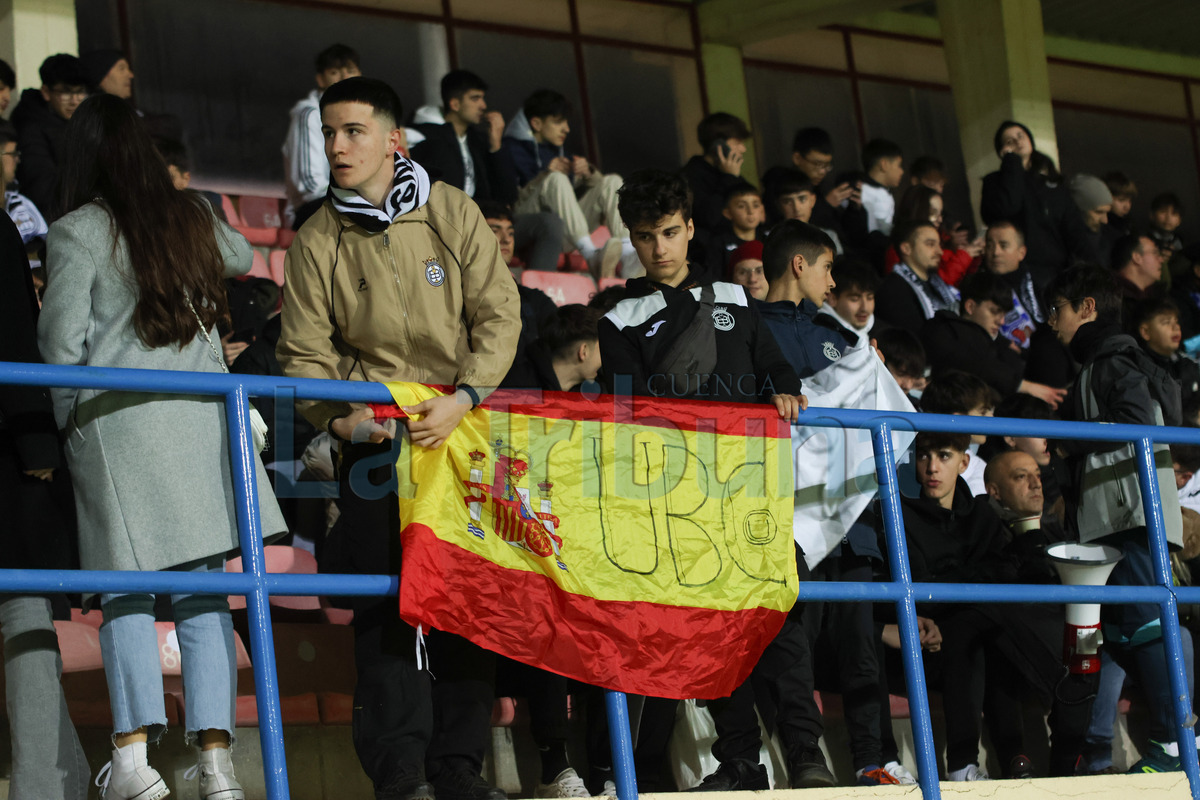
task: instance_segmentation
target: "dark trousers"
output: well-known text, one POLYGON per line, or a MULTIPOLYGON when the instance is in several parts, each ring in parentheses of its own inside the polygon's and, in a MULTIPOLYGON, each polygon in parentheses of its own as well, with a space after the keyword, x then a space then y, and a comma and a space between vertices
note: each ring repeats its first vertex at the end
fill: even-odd
POLYGON ((513 221, 514 227, 514 250, 530 270, 553 271, 557 269, 559 259, 562 253, 565 226, 561 218, 554 214, 546 212, 517 215, 513 221))
MULTIPOLYGON (((639 789, 644 792, 675 791, 674 781, 669 776, 667 753, 670 738, 674 728, 679 700, 643 696, 636 727, 638 735, 633 743, 635 768, 639 789)), ((595 794, 600 794, 605 780, 612 780, 613 762, 608 722, 605 691, 596 686, 578 687, 587 699, 586 747, 589 766, 588 788, 595 794)), ((630 695, 626 698, 630 705, 635 705, 638 697, 630 695)))
MULTIPOLYGON (((807 603, 797 603, 777 635, 764 651, 750 677, 728 697, 707 702, 717 736, 712 748, 713 756, 721 763, 736 758, 757 762, 762 743, 755 701, 774 713, 763 713, 764 718, 774 721, 789 760, 803 750, 815 748, 823 731, 822 719, 814 698, 815 688, 813 656, 804 628, 807 603)), ((798 548, 796 552, 798 573, 802 582, 812 577, 798 548)))
MULTIPOLYGON (((1070 674, 1054 654, 1037 646, 1024 628, 1025 615, 1038 613, 1036 607, 1023 606, 989 607, 966 605, 936 619, 944 640, 939 654, 926 654, 927 674, 931 662, 940 660, 947 743, 947 768, 952 771, 976 762, 989 672, 994 676, 997 670, 1008 671, 1001 685, 1001 694, 1014 695, 1014 676, 1019 675, 1026 690, 1050 695, 1050 772, 1052 776, 1072 775, 1083 745, 1097 682, 1096 676, 1070 674), (1014 661, 1013 642, 1021 644, 1021 666, 1014 661)), ((1021 743, 1008 738, 1005 747, 1020 753, 1021 743)))
MULTIPOLYGON (((416 661, 417 632, 399 619, 397 597, 365 598, 355 603, 355 648, 357 677, 352 724, 353 743, 364 770, 379 790, 397 781, 427 775, 432 778, 444 769, 468 769, 479 773, 489 740, 495 663, 494 656, 462 638, 438 630, 425 633, 430 671, 418 669, 416 661)), ((400 529, 394 467, 399 445, 343 445, 338 467, 340 516, 325 551, 321 570, 373 573, 385 570, 398 575, 401 566, 400 529)))
MULTIPOLYGON (((1165 644, 1161 636, 1161 629, 1154 626, 1160 617, 1160 608, 1154 604, 1123 605, 1111 604, 1102 606, 1102 617, 1107 648, 1114 661, 1136 678, 1144 690, 1151 710, 1150 737, 1156 741, 1171 742, 1178 739, 1167 666, 1165 644)), ((1156 581, 1153 558, 1149 547, 1148 530, 1143 527, 1106 537, 1104 543, 1119 547, 1124 557, 1115 565, 1107 585, 1153 585, 1156 581)))
POLYGON ((788 757, 793 758, 802 750, 815 748, 823 730, 820 713, 815 703, 812 654, 801 622, 790 617, 777 635, 764 651, 751 676, 728 697, 707 702, 718 735, 712 747, 713 756, 721 763, 737 758, 758 762, 761 743, 760 727, 756 710, 756 685, 763 688, 770 695, 766 699, 775 709, 775 722, 788 757))
POLYGON ((536 744, 542 747, 567 741, 568 733, 568 678, 503 657, 497 657, 497 693, 501 696, 513 695, 527 698, 530 715, 530 730, 536 744))
MULTIPOLYGON (((823 655, 823 668, 817 671, 817 685, 828 685, 842 695, 845 720, 850 741, 855 770, 882 765, 881 738, 880 668, 877 655, 872 605, 868 602, 816 602, 807 604, 804 621, 811 651, 823 655)), ((857 582, 871 582, 873 578, 871 562, 865 557, 849 554, 829 556, 813 570, 813 580, 857 582)))

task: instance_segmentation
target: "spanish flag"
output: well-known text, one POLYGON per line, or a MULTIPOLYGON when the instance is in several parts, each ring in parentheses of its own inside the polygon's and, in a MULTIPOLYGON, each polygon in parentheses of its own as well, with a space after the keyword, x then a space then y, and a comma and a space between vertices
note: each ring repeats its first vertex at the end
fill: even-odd
MULTIPOLYGON (((550 392, 500 392, 467 415, 440 449, 404 447, 398 465, 403 554, 399 613, 407 623, 453 632, 504 656, 605 688, 668 698, 724 698, 744 681, 796 600, 798 587, 791 525, 793 488, 789 427, 771 406, 674 401, 550 392)), ((440 392, 419 384, 388 384, 398 406, 411 406, 440 392)))

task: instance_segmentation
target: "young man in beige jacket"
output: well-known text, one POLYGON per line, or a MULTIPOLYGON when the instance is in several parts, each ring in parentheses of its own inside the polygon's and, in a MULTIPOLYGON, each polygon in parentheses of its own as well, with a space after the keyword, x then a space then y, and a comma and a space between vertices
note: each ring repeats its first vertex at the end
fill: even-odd
MULTIPOLYGON (((513 359, 520 328, 518 292, 485 219, 468 195, 443 183, 432 184, 422 167, 400 155, 400 103, 391 87, 380 81, 356 76, 331 86, 321 98, 322 126, 332 177, 327 202, 300 230, 287 255, 282 328, 277 354, 287 376, 372 381, 407 381, 454 386, 456 391, 405 410, 421 418, 407 421, 412 446, 438 448, 469 410, 501 382, 513 359)), ((440 800, 502 800, 505 795, 480 777, 483 754, 489 740, 493 669, 491 656, 460 638, 436 631, 427 636, 428 653, 438 676, 435 686, 415 661, 415 631, 399 620, 396 597, 365 599, 355 607, 357 682, 353 726, 356 751, 381 800, 440 800)), ((298 404, 309 421, 339 442, 339 520, 321 556, 325 571, 400 572, 400 547, 393 433, 376 423, 369 408, 349 403, 311 402, 298 404)))

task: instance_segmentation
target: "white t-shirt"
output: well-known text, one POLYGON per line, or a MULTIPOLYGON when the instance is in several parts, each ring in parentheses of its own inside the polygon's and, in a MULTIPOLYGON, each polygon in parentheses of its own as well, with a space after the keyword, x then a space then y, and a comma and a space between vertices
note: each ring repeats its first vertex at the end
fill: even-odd
POLYGON ((464 166, 464 192, 469 196, 473 197, 476 190, 476 180, 474 163, 467 142, 467 137, 465 133, 464 135, 457 137, 464 166))
POLYGON ((861 190, 862 204, 867 213, 869 232, 879 231, 885 235, 890 235, 892 227, 895 208, 895 201, 891 192, 886 188, 863 182, 861 190))

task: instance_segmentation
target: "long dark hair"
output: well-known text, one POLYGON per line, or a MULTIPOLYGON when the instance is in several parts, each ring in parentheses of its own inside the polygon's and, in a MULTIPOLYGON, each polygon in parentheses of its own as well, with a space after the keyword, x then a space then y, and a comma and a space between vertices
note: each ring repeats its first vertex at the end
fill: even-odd
POLYGON ((896 221, 904 220, 928 223, 932 218, 931 199, 942 194, 935 190, 922 184, 913 184, 902 195, 896 207, 894 217, 896 221))
POLYGON ((127 102, 112 95, 98 94, 84 101, 73 114, 65 130, 61 174, 61 206, 64 214, 96 200, 109 212, 113 227, 113 251, 123 237, 139 292, 132 319, 136 334, 149 347, 186 346, 197 335, 197 323, 188 304, 189 297, 207 330, 228 312, 223 280, 223 266, 212 215, 195 195, 174 188, 166 165, 137 114, 127 102))

